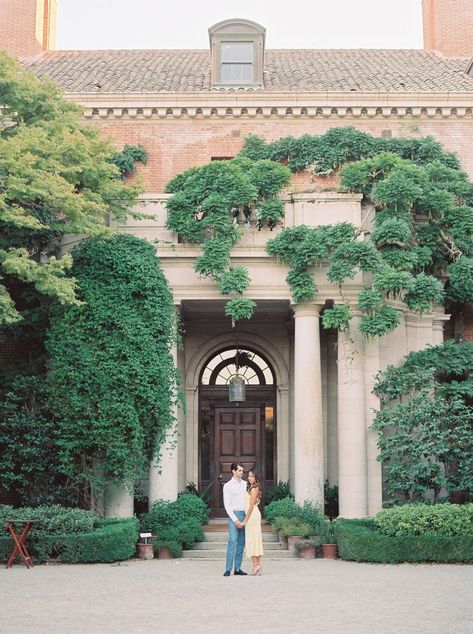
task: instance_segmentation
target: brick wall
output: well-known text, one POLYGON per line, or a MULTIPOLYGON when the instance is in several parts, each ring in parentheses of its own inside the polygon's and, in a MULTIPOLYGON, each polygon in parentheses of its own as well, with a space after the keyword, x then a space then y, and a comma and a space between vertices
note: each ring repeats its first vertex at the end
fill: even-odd
MULTIPOLYGON (((340 118, 265 118, 261 116, 250 118, 217 117, 205 118, 199 115, 193 118, 188 117, 159 119, 132 118, 127 116, 119 119, 87 119, 87 123, 99 126, 103 133, 116 139, 117 148, 121 148, 126 143, 133 144, 142 143, 149 152, 148 166, 139 166, 138 171, 144 180, 146 191, 156 193, 163 192, 165 185, 173 176, 190 167, 207 163, 214 157, 231 157, 238 153, 246 136, 251 133, 260 135, 270 141, 287 135, 300 136, 304 134, 322 134, 332 127, 351 125, 379 137, 389 129, 393 136, 420 136, 431 135, 440 141, 447 150, 457 152, 464 168, 473 179, 473 153, 471 149, 471 132, 473 125, 470 118, 448 117, 387 119, 380 115, 370 119, 344 117, 340 118)), ((310 179, 305 176, 294 179, 300 184, 299 189, 304 189, 310 179)))
POLYGON ((447 56, 473 56, 473 0, 422 0, 423 16, 424 46, 425 50, 435 50, 447 56))
POLYGON ((0 0, 0 49, 5 50, 15 57, 36 55, 42 51, 54 48, 56 4, 56 0, 0 0))

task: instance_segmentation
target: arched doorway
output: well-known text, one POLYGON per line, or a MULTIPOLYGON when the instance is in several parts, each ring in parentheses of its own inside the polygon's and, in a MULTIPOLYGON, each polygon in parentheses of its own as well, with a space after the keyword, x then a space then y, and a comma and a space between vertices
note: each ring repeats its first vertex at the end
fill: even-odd
POLYGON ((224 515, 222 485, 232 477, 230 466, 232 462, 240 462, 246 470, 256 466, 265 490, 274 484, 276 476, 276 389, 275 375, 268 361, 259 353, 246 347, 238 347, 238 361, 239 375, 244 378, 246 396, 244 402, 234 403, 229 402, 229 381, 237 372, 237 351, 235 347, 225 347, 215 354, 206 362, 200 376, 199 387, 199 481, 201 489, 209 488, 210 502, 214 516, 224 515))

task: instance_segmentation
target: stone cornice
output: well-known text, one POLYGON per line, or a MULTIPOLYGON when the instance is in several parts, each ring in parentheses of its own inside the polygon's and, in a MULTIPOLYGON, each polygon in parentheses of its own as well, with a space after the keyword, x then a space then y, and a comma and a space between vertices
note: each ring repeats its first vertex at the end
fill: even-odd
POLYGON ((118 119, 125 118, 138 119, 211 118, 298 118, 302 117, 313 118, 364 118, 417 117, 426 118, 473 117, 473 92, 407 92, 403 93, 385 92, 319 92, 315 93, 289 92, 256 92, 174 93, 66 93, 67 98, 84 106, 84 116, 88 119, 118 119))

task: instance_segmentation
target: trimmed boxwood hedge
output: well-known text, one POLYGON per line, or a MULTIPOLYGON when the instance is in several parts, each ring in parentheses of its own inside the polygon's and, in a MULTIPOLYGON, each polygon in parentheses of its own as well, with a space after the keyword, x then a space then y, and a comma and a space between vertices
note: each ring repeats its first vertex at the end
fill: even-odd
POLYGON ((399 536, 393 537, 375 531, 375 523, 373 519, 337 519, 336 524, 336 533, 339 555, 342 559, 363 562, 393 563, 408 562, 469 563, 473 563, 473 535, 466 535, 450 537, 432 534, 399 536))
MULTIPOLYGON (((139 524, 136 518, 128 519, 96 519, 96 528, 90 532, 82 532, 67 534, 43 534, 27 538, 27 546, 34 563, 42 563, 50 558, 62 562, 77 563, 110 562, 125 560, 131 558, 135 553, 139 524)), ((2 535, 0 539, 0 560, 5 563, 13 548, 13 541, 11 537, 2 535)), ((16 561, 22 562, 19 556, 16 561)))

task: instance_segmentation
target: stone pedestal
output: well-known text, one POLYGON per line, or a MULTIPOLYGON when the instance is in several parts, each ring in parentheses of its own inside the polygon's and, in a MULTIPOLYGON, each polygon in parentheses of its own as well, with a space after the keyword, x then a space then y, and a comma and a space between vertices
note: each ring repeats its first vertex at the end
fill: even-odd
POLYGON ((293 306, 295 319, 294 343, 294 489, 296 502, 301 503, 305 500, 310 500, 318 504, 323 508, 324 464, 323 443, 322 391, 319 322, 319 313, 320 307, 313 303, 293 306))

